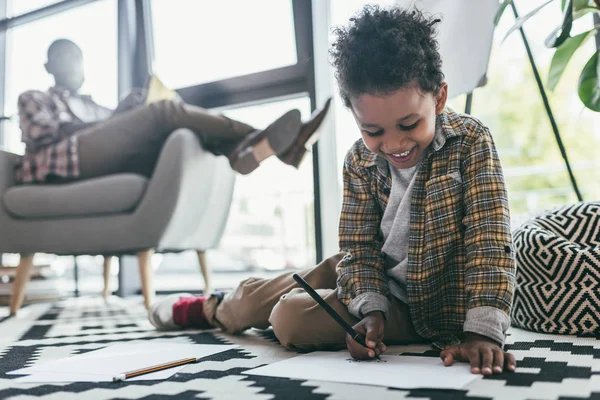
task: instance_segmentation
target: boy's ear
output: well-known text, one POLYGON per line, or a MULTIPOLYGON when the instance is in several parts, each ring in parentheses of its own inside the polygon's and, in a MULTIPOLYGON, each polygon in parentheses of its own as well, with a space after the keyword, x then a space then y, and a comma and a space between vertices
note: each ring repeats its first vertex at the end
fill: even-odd
POLYGON ((447 101, 448 95, 448 85, 445 81, 441 85, 435 100, 436 100, 436 115, 438 115, 442 113, 445 107, 447 101))

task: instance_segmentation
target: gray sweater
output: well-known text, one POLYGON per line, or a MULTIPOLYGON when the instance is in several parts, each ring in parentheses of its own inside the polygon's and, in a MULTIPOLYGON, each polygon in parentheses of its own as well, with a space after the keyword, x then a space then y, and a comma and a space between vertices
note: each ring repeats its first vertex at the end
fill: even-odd
POLYGON ((411 197, 416 175, 421 163, 409 169, 398 169, 390 165, 390 170, 392 178, 392 186, 387 207, 382 218, 380 229, 383 235, 384 241, 382 249, 386 271, 389 278, 389 287, 392 295, 407 304, 408 302, 406 291, 406 277, 408 262, 408 251, 411 197))
MULTIPOLYGON (((392 186, 387 205, 382 218, 380 228, 384 241, 382 252, 384 256, 384 264, 388 278, 388 284, 391 294, 408 305, 406 290, 406 275, 408 263, 408 252, 410 209, 412 194, 412 190, 417 172, 421 164, 419 162, 416 166, 406 169, 397 169, 389 164, 392 180, 392 186)), ((363 293, 352 300, 348 307, 352 314, 359 318, 372 311, 382 311, 387 319, 389 308, 389 301, 387 297, 377 293, 363 293)))

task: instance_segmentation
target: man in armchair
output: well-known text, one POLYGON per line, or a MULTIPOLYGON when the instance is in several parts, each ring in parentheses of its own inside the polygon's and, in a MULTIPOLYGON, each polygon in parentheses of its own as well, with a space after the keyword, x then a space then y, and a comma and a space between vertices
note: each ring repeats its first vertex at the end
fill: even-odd
MULTIPOLYGON (((161 101, 145 105, 145 97, 142 91, 133 91, 112 110, 95 103, 90 96, 82 95, 79 91, 84 81, 83 56, 79 47, 68 39, 58 39, 48 49, 46 69, 54 78, 55 85, 46 91, 30 90, 19 96, 18 106, 22 139, 26 146, 26 152, 16 167, 16 182, 24 184, 53 183, 58 184, 128 172, 151 176, 162 148, 170 134, 179 128, 188 128, 200 138, 204 148, 214 154, 227 156, 232 169, 242 174, 249 174, 266 158, 275 155, 283 162, 297 168, 309 144, 315 142, 316 132, 328 110, 330 101, 306 123, 301 123, 299 110, 288 111, 262 131, 245 124, 219 115, 214 115, 201 108, 178 101, 161 101)), ((203 251, 199 250, 198 255, 207 288, 209 283, 203 251)), ((105 258, 105 297, 111 259, 105 258)), ((148 264, 151 250, 141 254, 141 260, 148 264)), ((21 255, 26 257, 25 263, 31 264, 33 255, 21 255)))
POLYGON ((132 172, 150 176, 162 147, 171 132, 179 128, 188 128, 200 137, 205 148, 213 153, 227 156, 233 169, 242 174, 249 174, 266 158, 275 155, 285 163, 298 167, 308 143, 313 143, 315 134, 328 110, 329 102, 306 123, 301 123, 299 110, 290 110, 262 131, 221 115, 214 115, 201 108, 178 101, 167 100, 143 105, 144 97, 141 91, 133 91, 112 111, 95 103, 91 97, 78 93, 84 81, 83 56, 79 47, 69 40, 59 39, 52 43, 48 50, 46 69, 54 78, 55 86, 45 91, 28 91, 19 96, 18 107, 23 141, 26 145, 26 153, 17 168, 17 181, 24 183, 58 183, 91 178, 117 173, 132 172))

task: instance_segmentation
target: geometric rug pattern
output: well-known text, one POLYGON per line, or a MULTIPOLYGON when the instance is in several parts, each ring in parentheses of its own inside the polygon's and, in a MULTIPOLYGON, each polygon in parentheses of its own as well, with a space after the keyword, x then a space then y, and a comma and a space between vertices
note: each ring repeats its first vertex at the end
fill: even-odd
MULTIPOLYGON (((98 298, 75 298, 51 304, 36 304, 23 308, 18 318, 9 318, 5 309, 0 309, 0 399, 89 400, 126 399, 329 399, 434 399, 562 399, 600 399, 600 341, 595 338, 543 334, 510 328, 506 348, 514 354, 519 364, 516 373, 505 373, 477 380, 462 390, 408 390, 327 382, 243 375, 244 371, 295 356, 296 354, 281 347, 270 330, 262 331, 251 330, 240 336, 227 335, 217 331, 196 331, 156 332, 148 322, 140 298, 110 298, 107 302, 98 298), (97 349, 112 343, 146 341, 163 342, 209 344, 238 344, 240 347, 202 359, 199 363, 188 366, 168 380, 119 383, 16 384, 14 376, 4 374, 9 371, 97 349)), ((405 354, 438 358, 439 353, 427 345, 389 346, 387 354, 405 354)))

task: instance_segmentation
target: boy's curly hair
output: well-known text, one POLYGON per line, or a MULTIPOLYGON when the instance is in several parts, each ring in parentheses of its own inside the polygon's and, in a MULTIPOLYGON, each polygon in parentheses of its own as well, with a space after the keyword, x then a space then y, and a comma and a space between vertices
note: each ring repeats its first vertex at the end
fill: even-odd
POLYGON ((350 99, 366 93, 379 94, 389 94, 416 82, 421 90, 437 94, 444 79, 438 43, 435 37, 437 33, 436 26, 440 21, 414 8, 410 10, 402 9, 398 7, 384 8, 377 6, 367 5, 352 18, 347 26, 334 28, 333 33, 336 37, 330 51, 341 96, 345 106, 350 107, 350 99))

